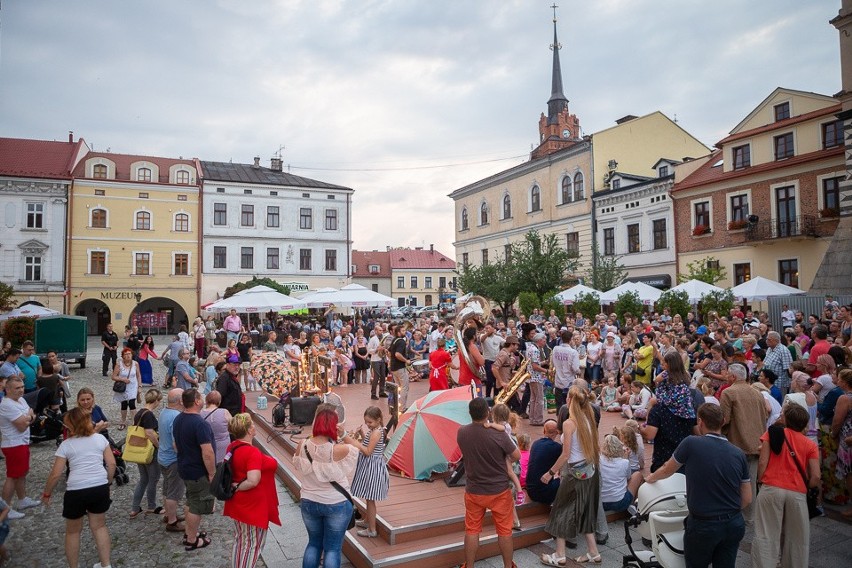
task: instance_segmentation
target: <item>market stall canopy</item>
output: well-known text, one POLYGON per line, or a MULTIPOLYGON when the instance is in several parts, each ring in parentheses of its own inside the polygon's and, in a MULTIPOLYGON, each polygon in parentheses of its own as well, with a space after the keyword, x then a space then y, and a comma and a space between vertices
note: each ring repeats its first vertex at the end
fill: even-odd
POLYGON ((555 296, 557 300, 566 305, 571 304, 576 301, 578 296, 582 294, 596 294, 600 297, 602 293, 599 291, 581 284, 578 284, 570 288, 560 292, 555 296))
POLYGON ((11 318, 22 317, 36 318, 44 316, 56 315, 60 312, 34 304, 28 304, 14 309, 4 314, 0 315, 0 321, 4 321, 11 318))
POLYGON ((610 304, 615 303, 620 295, 626 292, 637 292, 639 299, 643 304, 652 304, 658 300, 662 293, 662 291, 658 289, 641 282, 625 282, 619 286, 600 295, 600 300, 601 304, 610 304))
POLYGON ((736 298, 752 301, 761 301, 774 296, 801 295, 806 293, 805 291, 776 282, 760 276, 756 276, 748 281, 732 288, 731 291, 736 298))
POLYGON ((692 279, 670 289, 670 291, 677 292, 685 291, 688 295, 689 303, 698 303, 703 297, 711 292, 721 292, 725 290, 697 279, 692 279))
POLYGON ((230 297, 217 301, 206 307, 206 311, 217 313, 229 312, 232 308, 239 313, 263 313, 271 311, 278 312, 284 310, 301 309, 306 307, 305 302, 281 293, 267 286, 260 285, 240 291, 230 297))
POLYGON ((307 303, 308 308, 325 308, 333 304, 336 308, 392 307, 398 303, 392 298, 371 290, 359 284, 350 284, 338 290, 333 288, 324 288, 302 296, 301 300, 307 303))

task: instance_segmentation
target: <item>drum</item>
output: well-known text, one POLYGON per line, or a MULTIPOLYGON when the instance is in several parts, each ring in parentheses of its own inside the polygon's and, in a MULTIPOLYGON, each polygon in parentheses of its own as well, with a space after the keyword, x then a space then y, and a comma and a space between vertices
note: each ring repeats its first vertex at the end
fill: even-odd
POLYGON ((412 363, 412 368, 424 379, 428 378, 429 366, 429 360, 419 360, 412 363))

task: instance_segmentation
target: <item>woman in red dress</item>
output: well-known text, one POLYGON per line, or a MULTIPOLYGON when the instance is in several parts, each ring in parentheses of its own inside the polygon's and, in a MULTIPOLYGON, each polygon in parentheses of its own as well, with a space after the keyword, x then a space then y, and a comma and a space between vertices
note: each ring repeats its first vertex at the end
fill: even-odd
POLYGON ((479 388, 482 386, 480 377, 477 373, 476 369, 484 366, 485 362, 484 358, 476 345, 475 340, 478 330, 474 327, 467 327, 463 333, 462 339, 470 360, 475 368, 471 369, 466 359, 461 353, 461 348, 459 351, 459 377, 458 384, 464 386, 474 384, 479 388))
POLYGON ((456 369, 460 368, 452 363, 452 357, 445 349, 446 342, 444 337, 437 338, 437 350, 429 354, 430 372, 429 377, 430 391, 445 390, 449 389, 448 378, 450 369, 456 369))

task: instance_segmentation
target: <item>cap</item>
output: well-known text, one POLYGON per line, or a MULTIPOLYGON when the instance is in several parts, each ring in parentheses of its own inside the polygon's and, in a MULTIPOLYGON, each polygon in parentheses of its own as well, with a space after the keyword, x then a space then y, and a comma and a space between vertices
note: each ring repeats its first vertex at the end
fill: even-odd
POLYGON ((237 363, 237 364, 241 363, 240 357, 236 355, 233 354, 227 357, 227 363, 237 363))
POLYGON ((607 338, 615 338, 616 336, 616 334, 610 331, 606 335, 607 338))
POLYGON ((707 334, 707 327, 704 325, 702 325, 697 328, 696 333, 701 334, 707 334))

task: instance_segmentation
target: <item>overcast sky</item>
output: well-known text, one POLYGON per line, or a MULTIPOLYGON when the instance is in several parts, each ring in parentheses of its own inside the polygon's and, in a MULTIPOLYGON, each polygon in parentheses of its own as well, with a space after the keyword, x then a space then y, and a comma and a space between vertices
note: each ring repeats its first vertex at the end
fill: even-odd
MULTIPOLYGON (((63 140, 71 129, 98 150, 249 163, 256 154, 265 163, 283 145, 283 160, 292 173, 355 188, 353 236, 356 249, 430 245, 453 257, 453 208, 448 192, 524 161, 538 136, 537 121, 550 95, 552 0, 401 0, 391 1, 151 0, 128 2, 109 0, 3 0, 0 9, 0 136, 63 140)), ((624 115, 662 111, 710 147, 719 140, 778 85, 831 95, 840 90, 838 34, 827 21, 837 14, 841 0, 569 0, 561 0, 557 15, 565 93, 586 134, 605 128, 624 115)))

